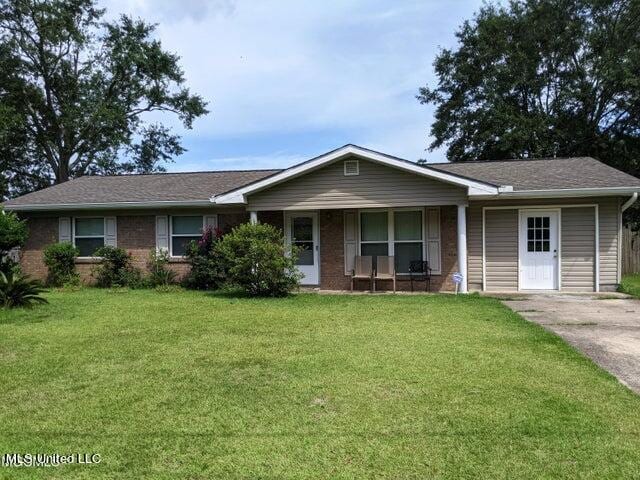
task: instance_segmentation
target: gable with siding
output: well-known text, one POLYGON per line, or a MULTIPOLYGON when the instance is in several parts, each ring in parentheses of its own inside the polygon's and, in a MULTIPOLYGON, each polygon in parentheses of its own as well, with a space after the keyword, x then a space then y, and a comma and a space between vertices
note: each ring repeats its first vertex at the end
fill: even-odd
MULTIPOLYGON (((358 158, 358 175, 345 175, 344 163, 343 159, 299 177, 290 180, 249 196, 247 208, 251 210, 283 210, 349 208, 373 208, 415 206, 446 205, 466 203, 467 193, 465 188, 438 181, 358 158)), ((349 158, 345 161, 350 161, 355 158, 349 158)))

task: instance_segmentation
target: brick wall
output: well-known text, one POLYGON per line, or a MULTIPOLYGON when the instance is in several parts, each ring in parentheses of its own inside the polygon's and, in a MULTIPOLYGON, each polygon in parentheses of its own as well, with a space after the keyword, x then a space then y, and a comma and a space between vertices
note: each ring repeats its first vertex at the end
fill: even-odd
MULTIPOLYGON (((321 288, 331 290, 346 290, 350 288, 350 278, 344 274, 344 210, 327 210, 319 212, 319 219, 321 254, 321 288)), ((155 215, 123 215, 117 217, 117 244, 131 253, 134 265, 138 268, 145 270, 150 251, 155 248, 155 215)), ((45 279, 47 274, 42 252, 47 245, 58 241, 58 217, 33 217, 27 219, 30 234, 21 257, 21 263, 24 272, 36 278, 45 279)), ((442 275, 432 276, 431 291, 449 291, 455 289, 451 276, 457 269, 457 206, 441 207, 441 235, 442 275)), ((230 231, 233 227, 248 220, 248 213, 219 214, 219 226, 226 232, 230 231)), ((282 211, 259 212, 259 221, 271 224, 281 229, 285 226, 282 211)), ((92 281, 91 272, 96 262, 78 260, 77 268, 83 281, 88 283, 92 281)), ((188 273, 189 265, 183 261, 172 261, 170 267, 181 277, 188 273)), ((400 279, 397 283, 398 290, 407 290, 411 287, 409 281, 400 279)), ((378 282, 378 288, 382 290, 391 288, 390 282, 378 282)), ((367 281, 357 283, 357 289, 368 289, 367 281)), ((416 290, 424 289, 424 284, 415 284, 416 290)))
MULTIPOLYGON (((117 245, 131 254, 133 265, 146 272, 150 251, 155 249, 155 215, 122 215, 117 217, 117 245)), ((43 251, 46 246, 58 242, 58 217, 27 217, 27 223, 29 230, 29 236, 21 257, 21 265, 24 272, 28 275, 42 280, 46 279, 47 269, 43 260, 43 251)), ((248 215, 244 213, 225 213, 219 215, 219 224, 223 231, 228 232, 235 226, 248 220, 248 215)), ((92 283, 93 279, 91 273, 97 262, 93 260, 78 259, 76 267, 82 281, 86 283, 92 283)), ((172 260, 169 267, 176 272, 180 279, 189 272, 189 264, 181 260, 172 260)))
MULTIPOLYGON (((344 210, 321 211, 319 215, 321 259, 320 271, 321 279, 321 288, 331 290, 345 290, 350 288, 350 278, 344 274, 344 210)), ((457 206, 452 206, 441 207, 441 248, 442 274, 431 276, 431 291, 450 291, 455 288, 451 275, 457 270, 457 206)), ((397 283, 397 290, 410 290, 410 281, 399 276, 397 283)), ((393 288, 391 282, 377 282, 377 289, 384 290, 393 288)), ((355 288, 361 290, 370 288, 367 281, 358 281, 355 288)), ((414 282, 414 289, 419 290, 424 290, 424 282, 414 282)))
POLYGON ((29 231, 29 235, 25 245, 21 253, 21 265, 23 272, 30 276, 41 280, 45 280, 48 272, 43 257, 43 250, 45 246, 58 241, 58 217, 39 217, 35 218, 26 218, 29 231))

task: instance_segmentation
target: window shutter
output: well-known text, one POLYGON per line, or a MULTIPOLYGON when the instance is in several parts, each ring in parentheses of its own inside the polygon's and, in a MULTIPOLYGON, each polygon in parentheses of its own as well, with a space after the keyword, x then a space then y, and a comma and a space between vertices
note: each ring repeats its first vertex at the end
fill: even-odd
POLYGON ((215 215, 208 215, 204 217, 204 222, 206 227, 212 226, 210 227, 216 228, 218 225, 218 219, 217 215, 213 214, 215 215))
POLYGON ((156 247, 157 251, 162 251, 160 250, 169 251, 169 233, 168 216, 156 216, 156 247))
POLYGON ((71 233, 71 217, 59 217, 59 242, 72 242, 71 233))
POLYGON ((427 258, 433 274, 441 274, 441 246, 440 223, 440 208, 428 208, 426 214, 427 212, 427 258))
POLYGON ((105 217, 105 245, 110 246, 117 247, 117 224, 116 217, 105 217))
POLYGON ((354 269, 355 257, 357 254, 357 212, 345 212, 344 217, 344 257, 345 275, 350 275, 354 269))

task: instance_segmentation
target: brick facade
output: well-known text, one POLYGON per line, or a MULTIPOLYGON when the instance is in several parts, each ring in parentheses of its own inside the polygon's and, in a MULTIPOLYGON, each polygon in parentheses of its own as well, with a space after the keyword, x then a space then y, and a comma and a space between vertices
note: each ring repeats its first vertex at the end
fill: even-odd
MULTIPOLYGON (((319 212, 321 288, 329 290, 346 290, 350 288, 350 278, 344 273, 344 210, 325 210, 319 212)), ((145 271, 150 251, 155 248, 155 215, 117 215, 117 245, 131 253, 134 266, 145 271)), ((38 217, 27 218, 30 235, 21 256, 21 265, 25 273, 36 278, 46 279, 47 269, 43 261, 43 249, 48 245, 58 241, 58 217, 38 217)), ((455 289, 451 276, 457 269, 457 210, 455 206, 441 207, 441 247, 442 275, 432 275, 431 291, 449 291, 455 289)), ((219 227, 226 233, 235 226, 248 221, 248 213, 244 212, 218 214, 219 227)), ((282 211, 265 211, 258 214, 259 221, 271 224, 284 230, 284 216, 282 211)), ((90 260, 78 260, 77 269, 83 282, 92 283, 91 272, 97 262, 90 260)), ((181 278, 188 272, 189 264, 181 260, 172 260, 170 266, 181 278)), ((410 284, 408 279, 400 277, 397 283, 398 290, 410 290, 410 284)), ((378 282, 378 288, 382 290, 391 288, 390 282, 378 282)), ((369 289, 365 282, 358 282, 356 289, 369 289)), ((424 285, 415 283, 415 290, 424 290, 424 285)))
MULTIPOLYGON (((117 219, 117 245, 131 254, 133 266, 147 272, 147 264, 150 252, 155 248, 155 215, 119 215, 117 219)), ((43 259, 43 250, 48 245, 58 242, 58 217, 45 217, 35 216, 26 218, 29 231, 29 236, 21 255, 21 266, 24 273, 34 278, 45 280, 47 275, 47 269, 43 259)), ((238 213, 223 213, 218 215, 219 225, 226 233, 234 227, 248 220, 248 214, 240 212, 238 213)), ((76 267, 82 281, 89 284, 93 282, 92 271, 98 262, 90 259, 77 259, 76 267)), ((169 266, 176 272, 179 278, 185 277, 189 270, 189 265, 185 260, 172 259, 169 266)))

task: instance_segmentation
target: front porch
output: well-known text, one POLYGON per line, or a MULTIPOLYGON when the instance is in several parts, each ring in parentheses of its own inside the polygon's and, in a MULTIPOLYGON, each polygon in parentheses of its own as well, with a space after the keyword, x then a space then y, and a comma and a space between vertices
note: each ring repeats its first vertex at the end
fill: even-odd
MULTIPOLYGON (((249 212, 251 221, 268 223, 282 229, 289 244, 296 244, 303 252, 299 261, 301 270, 305 275, 302 286, 330 291, 345 291, 351 289, 351 273, 356 255, 388 255, 396 257, 396 290, 406 292, 411 291, 411 280, 406 267, 409 261, 426 260, 432 269, 429 292, 455 291, 453 274, 460 271, 466 279, 466 268, 460 269, 459 265, 466 266, 466 205, 443 205, 435 206, 364 209, 341 208, 317 210, 266 210, 249 212)), ((392 280, 377 280, 376 291, 392 291, 392 280)), ((369 281, 358 281, 355 285, 355 291, 370 291, 369 281)), ((414 280, 413 287, 416 292, 425 292, 426 281, 414 280)), ((466 292, 466 281, 459 286, 459 292, 466 292)))

